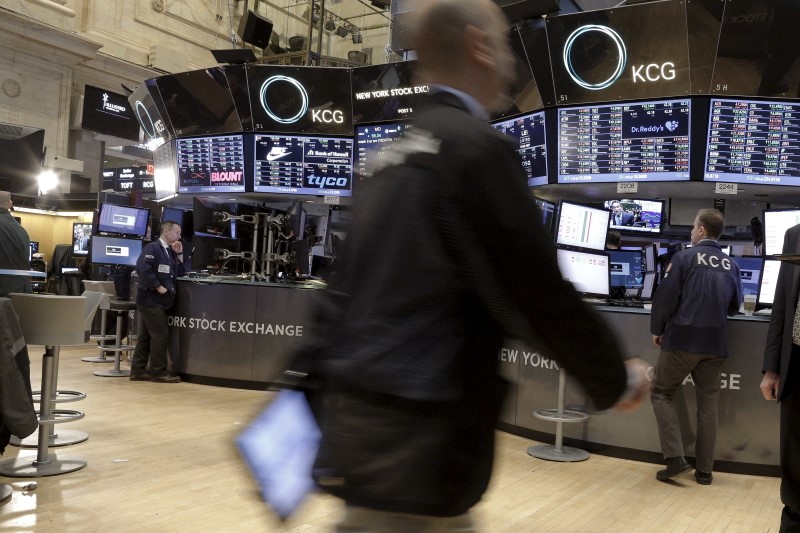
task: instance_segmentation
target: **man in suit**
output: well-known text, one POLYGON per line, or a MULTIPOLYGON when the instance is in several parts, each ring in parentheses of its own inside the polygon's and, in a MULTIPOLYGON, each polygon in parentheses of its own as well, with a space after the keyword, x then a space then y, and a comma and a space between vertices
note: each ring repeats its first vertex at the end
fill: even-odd
POLYGON ((85 235, 83 227, 77 226, 74 247, 74 252, 80 252, 88 250, 89 238, 85 235))
POLYGON ((651 399, 658 426, 660 441, 667 468, 656 473, 657 480, 665 481, 692 468, 684 456, 683 440, 674 399, 675 392, 690 372, 694 381, 697 399, 696 462, 695 478, 698 484, 711 485, 718 417, 718 404, 721 385, 721 366, 728 355, 727 336, 727 316, 737 314, 742 301, 741 279, 738 267, 721 249, 717 241, 724 229, 724 216, 717 209, 702 209, 697 213, 691 233, 693 247, 673 255, 654 298, 651 315, 651 330, 654 344, 660 347, 660 354, 654 370, 651 399))
POLYGON ((422 3, 415 26, 419 81, 433 88, 410 131, 388 151, 355 204, 354 218, 339 269, 326 292, 330 300, 318 312, 317 321, 295 367, 321 378, 319 418, 323 435, 315 468, 316 481, 325 490, 345 500, 347 512, 339 531, 474 531, 468 512, 488 486, 493 461, 494 432, 507 384, 498 374, 497 355, 505 337, 522 338, 559 361, 584 387, 598 409, 637 406, 646 390, 639 365, 623 362, 622 349, 601 320, 583 304, 573 287, 560 276, 554 249, 543 226, 530 221, 542 219, 529 193, 513 141, 488 125, 489 112, 504 101, 514 70, 505 17, 492 0, 430 0, 422 3))
MULTIPOLYGON (((781 520, 781 531, 800 531, 800 369, 800 318, 797 305, 800 288, 800 265, 782 261, 779 271, 764 356, 763 369, 764 374, 760 387, 765 399, 780 401, 780 438, 781 498, 784 505, 781 520)), ((800 254, 800 224, 786 230, 782 254, 800 254)))
POLYGON ((616 226, 632 226, 634 221, 634 214, 624 211, 620 201, 614 201, 611 205, 612 210, 611 219, 611 225, 616 226))
POLYGON ((181 229, 177 223, 167 221, 161 224, 159 238, 144 246, 137 261, 136 268, 139 277, 138 290, 136 299, 137 311, 142 322, 142 332, 139 338, 132 359, 130 381, 150 381, 162 383, 177 383, 181 381, 179 376, 167 374, 167 365, 169 334, 165 312, 171 308, 175 300, 177 277, 185 274, 182 242, 180 241, 181 229))

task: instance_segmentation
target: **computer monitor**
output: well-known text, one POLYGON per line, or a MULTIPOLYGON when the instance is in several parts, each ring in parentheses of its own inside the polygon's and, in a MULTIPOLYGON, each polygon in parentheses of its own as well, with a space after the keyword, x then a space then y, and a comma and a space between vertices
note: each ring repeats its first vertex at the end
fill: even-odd
POLYGON ((29 244, 29 263, 32 258, 34 254, 39 253, 39 242, 37 241, 30 241, 29 244))
POLYGON ((764 259, 760 257, 749 256, 743 257, 732 257, 731 259, 738 265, 740 272, 740 276, 744 295, 758 295, 760 286, 761 274, 764 264, 764 259))
POLYGON ((758 307, 772 307, 775 293, 781 261, 769 259, 765 259, 761 275, 761 282, 759 288, 757 303, 758 307))
POLYGON ((640 293, 640 300, 652 300, 656 284, 656 273, 652 272, 648 272, 644 274, 643 279, 642 287, 640 293))
POLYGON ((549 236, 552 235, 553 226, 555 218, 556 204, 536 197, 533 198, 542 215, 542 222, 549 236))
POLYGON ((563 249, 557 249, 557 256, 558 265, 563 278, 571 283, 579 293, 588 296, 605 298, 609 296, 610 290, 610 264, 609 257, 605 254, 592 253, 563 249))
POLYGON ((231 236, 232 232, 232 221, 221 222, 219 213, 231 213, 232 209, 228 208, 225 204, 221 204, 204 197, 194 197, 192 214, 193 232, 196 234, 207 234, 219 236, 231 236))
POLYGON ((107 265, 121 265, 135 267, 142 250, 143 244, 143 240, 118 237, 113 237, 101 235, 95 235, 92 240, 92 244, 90 260, 92 264, 107 265))
POLYGON ((245 160, 244 137, 240 135, 217 135, 197 138, 176 139, 176 154, 178 185, 178 192, 183 193, 220 192, 219 193, 245 192, 245 160))
POLYGON ((500 121, 493 124, 494 128, 514 139, 517 151, 523 170, 526 174, 528 186, 535 186, 548 185, 548 176, 545 131, 545 114, 543 110, 534 113, 500 121))
POLYGON ((403 138, 404 133, 413 127, 411 123, 399 122, 394 123, 372 124, 357 126, 354 146, 353 169, 354 178, 360 181, 368 178, 384 153, 399 140, 403 138))
POLYGON ((73 223, 72 239, 73 251, 73 255, 77 255, 84 256, 88 254, 89 246, 89 242, 92 232, 92 223, 73 223))
POLYGON ((643 254, 641 250, 634 251, 630 250, 609 250, 609 255, 611 287, 615 288, 638 289, 642 287, 643 276, 644 272, 643 267, 643 254))
POLYGON ((233 253, 239 253, 239 240, 235 239, 208 235, 198 235, 196 233, 192 242, 193 248, 190 258, 191 266, 192 270, 217 270, 227 261, 220 258, 219 250, 227 250, 233 253))
POLYGON ((142 237, 146 236, 149 217, 149 209, 125 206, 107 203, 103 203, 100 206, 97 231, 101 233, 109 233, 138 236, 142 237))
POLYGON ((661 200, 651 200, 623 198, 605 201, 604 206, 611 214, 609 223, 611 228, 622 232, 657 234, 661 233, 664 219, 664 208, 665 202, 661 200))
POLYGON ((731 252, 731 246, 729 245, 720 245, 720 248, 723 253, 730 256, 731 252))
POLYGON ((577 247, 600 251, 605 249, 610 214, 608 210, 562 201, 560 205, 557 229, 556 243, 560 245, 577 247))
POLYGON ((764 255, 769 256, 781 254, 786 230, 800 223, 800 209, 784 209, 780 210, 764 210, 763 215, 764 251, 764 255))
POLYGON ((656 269, 656 262, 659 255, 658 245, 654 243, 643 248, 644 256, 644 270, 647 272, 654 272, 656 269))

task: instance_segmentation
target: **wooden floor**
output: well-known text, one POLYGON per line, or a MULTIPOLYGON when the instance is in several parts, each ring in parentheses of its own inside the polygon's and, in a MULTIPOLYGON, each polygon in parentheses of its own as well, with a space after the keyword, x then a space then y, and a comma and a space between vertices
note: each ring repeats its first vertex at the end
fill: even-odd
MULTIPOLYGON (((212 532, 251 531, 328 532, 340 515, 339 501, 324 495, 314 495, 285 525, 276 520, 259 500, 256 490, 231 441, 270 399, 269 393, 187 384, 159 384, 93 376, 92 371, 109 365, 80 362, 80 356, 95 355, 93 346, 62 348, 58 388, 87 392, 86 400, 62 406, 85 411, 85 419, 61 427, 89 432, 88 442, 56 449, 57 455, 80 455, 88 460, 88 467, 70 474, 34 479, 0 478, 0 482, 14 486, 13 498, 0 505, 0 532, 212 532), (32 481, 36 483, 35 490, 23 490, 32 481)), ((482 532, 773 532, 778 530, 780 512, 779 479, 717 473, 711 486, 698 486, 689 472, 673 483, 659 483, 653 478, 658 466, 594 455, 584 462, 571 464, 542 461, 525 454, 532 441, 498 431, 498 458, 491 488, 474 512, 482 532)), ((30 348, 35 389, 39 388, 41 347, 30 348)), ((35 458, 35 450, 9 446, 3 459, 19 456, 35 458)))

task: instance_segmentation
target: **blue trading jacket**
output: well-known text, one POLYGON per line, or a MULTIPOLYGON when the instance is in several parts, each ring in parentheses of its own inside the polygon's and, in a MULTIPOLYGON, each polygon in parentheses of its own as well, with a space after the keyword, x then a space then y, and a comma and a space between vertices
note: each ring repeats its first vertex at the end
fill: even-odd
POLYGON ((651 334, 662 336, 661 350, 678 350, 707 355, 728 356, 727 337, 727 316, 738 312, 742 299, 741 281, 738 266, 722 251, 716 241, 704 240, 696 246, 673 255, 665 278, 659 286, 654 298, 651 317, 651 334))
POLYGON ((136 269, 139 276, 138 292, 136 300, 137 304, 152 306, 157 306, 167 309, 171 308, 175 300, 177 277, 185 275, 185 267, 179 260, 172 250, 167 251, 161 244, 161 240, 157 239, 144 247, 137 261, 136 269), (169 291, 162 295, 155 290, 160 286, 164 286, 169 291))

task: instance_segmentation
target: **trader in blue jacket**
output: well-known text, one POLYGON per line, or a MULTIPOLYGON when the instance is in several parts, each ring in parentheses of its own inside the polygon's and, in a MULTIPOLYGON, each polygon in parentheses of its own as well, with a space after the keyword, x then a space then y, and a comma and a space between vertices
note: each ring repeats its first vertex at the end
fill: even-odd
POLYGON ((654 342, 661 350, 654 372, 651 391, 651 400, 656 418, 662 451, 666 460, 667 468, 656 473, 656 478, 662 482, 692 468, 684 456, 683 443, 674 399, 675 391, 690 373, 695 386, 697 401, 697 425, 695 446, 696 464, 695 477, 698 484, 711 485, 718 414, 718 403, 721 386, 721 366, 728 355, 727 336, 727 316, 738 312, 742 299, 741 281, 738 267, 720 248, 716 241, 724 230, 724 217, 717 209, 701 209, 696 216, 691 233, 693 247, 675 254, 667 268, 664 279, 656 292, 652 308, 651 327, 654 342))
POLYGON ((166 221, 160 225, 160 237, 144 247, 137 261, 136 269, 139 277, 138 290, 136 300, 137 308, 143 327, 132 358, 130 381, 151 381, 163 383, 175 383, 180 382, 179 376, 167 374, 167 356, 169 335, 165 312, 172 307, 175 299, 177 278, 185 273, 183 261, 183 246, 180 240, 181 228, 177 223, 166 221))

